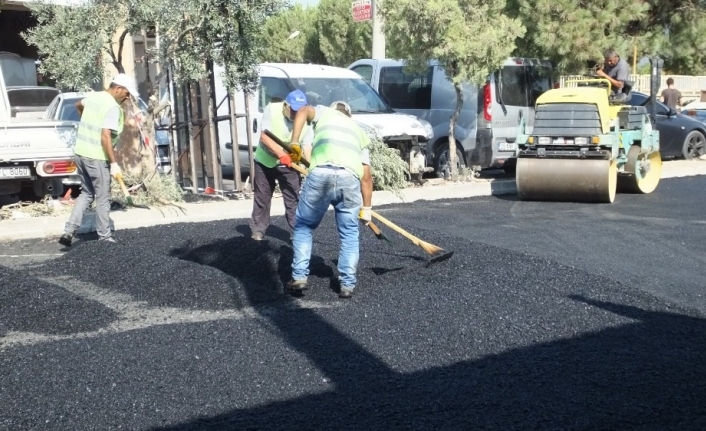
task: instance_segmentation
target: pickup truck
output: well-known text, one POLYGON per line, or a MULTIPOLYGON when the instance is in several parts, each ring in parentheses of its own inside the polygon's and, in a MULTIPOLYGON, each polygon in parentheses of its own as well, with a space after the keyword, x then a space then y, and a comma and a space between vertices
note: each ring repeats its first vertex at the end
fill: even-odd
MULTIPOLYGON (((13 106, 7 93, 15 91, 14 86, 10 88, 6 87, 3 75, 0 72, 0 195, 12 195, 19 194, 41 198, 48 194, 56 196, 63 192, 64 185, 77 184, 76 168, 73 158, 73 147, 78 126, 78 122, 50 121, 32 117, 42 117, 39 113, 30 114, 25 107, 18 110, 18 106, 13 106)), ((38 97, 45 99, 46 87, 37 87, 38 97)), ((21 91, 26 94, 30 94, 32 89, 25 86, 21 91)))

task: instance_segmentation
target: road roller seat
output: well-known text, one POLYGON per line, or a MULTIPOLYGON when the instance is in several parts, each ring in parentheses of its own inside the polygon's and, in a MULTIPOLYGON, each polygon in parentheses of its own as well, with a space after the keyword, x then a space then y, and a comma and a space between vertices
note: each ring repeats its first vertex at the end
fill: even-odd
POLYGON ((610 96, 609 99, 609 104, 614 105, 622 105, 627 103, 631 99, 632 95, 631 91, 635 82, 626 80, 627 81, 623 81, 623 86, 620 92, 610 96))

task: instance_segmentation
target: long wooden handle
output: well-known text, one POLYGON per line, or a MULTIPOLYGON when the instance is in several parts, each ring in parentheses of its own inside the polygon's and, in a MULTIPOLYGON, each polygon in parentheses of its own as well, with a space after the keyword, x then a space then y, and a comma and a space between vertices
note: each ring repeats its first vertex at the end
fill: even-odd
POLYGON ((125 185, 121 174, 116 175, 116 177, 118 181, 122 191, 125 197, 130 197, 129 191, 127 189, 125 185))
POLYGON ((380 221, 387 226, 405 237, 410 240, 416 245, 421 246, 422 241, 417 237, 411 234, 389 220, 375 212, 371 210, 372 216, 380 221))
POLYGON ((371 221, 372 222, 367 223, 368 226, 378 238, 379 237, 382 235, 382 231, 371 221))
MULTIPOLYGON (((285 143, 275 135, 271 132, 265 129, 263 133, 284 149, 287 153, 292 154, 293 150, 290 145, 285 143)), ((302 157, 300 161, 304 166, 308 167, 310 166, 309 162, 302 157)))

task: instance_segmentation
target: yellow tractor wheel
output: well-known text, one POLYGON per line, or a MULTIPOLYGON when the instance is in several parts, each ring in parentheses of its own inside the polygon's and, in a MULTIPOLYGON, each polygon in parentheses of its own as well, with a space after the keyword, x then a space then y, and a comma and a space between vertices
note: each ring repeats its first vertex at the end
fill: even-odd
POLYGON ((619 178, 619 188, 621 192, 649 194, 654 191, 658 185, 661 178, 662 168, 662 162, 660 154, 658 150, 648 154, 640 154, 642 149, 637 145, 632 145, 627 155, 628 160, 625 166, 625 173, 630 175, 621 175, 619 178))

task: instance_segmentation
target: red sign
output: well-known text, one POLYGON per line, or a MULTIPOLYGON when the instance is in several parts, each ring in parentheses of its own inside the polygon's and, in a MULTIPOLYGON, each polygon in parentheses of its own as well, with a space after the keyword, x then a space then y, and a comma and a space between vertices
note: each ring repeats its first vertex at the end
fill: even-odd
POLYGON ((352 2, 352 13, 354 22, 358 22, 367 21, 372 19, 372 7, 371 0, 357 0, 352 2))

